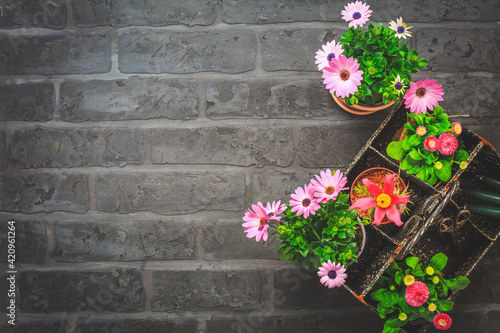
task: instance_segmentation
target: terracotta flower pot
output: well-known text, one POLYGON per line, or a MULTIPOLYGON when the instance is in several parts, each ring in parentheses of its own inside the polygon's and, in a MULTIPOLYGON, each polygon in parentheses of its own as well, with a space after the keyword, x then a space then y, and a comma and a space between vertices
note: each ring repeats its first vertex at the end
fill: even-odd
MULTIPOLYGON (((362 194, 356 193, 356 188, 358 185, 363 186, 362 180, 366 178, 368 179, 376 185, 382 188, 385 181, 385 177, 388 175, 396 173, 395 172, 385 168, 378 167, 374 168, 368 169, 364 171, 356 177, 351 187, 350 192, 351 203, 353 204, 359 199, 367 196, 366 194, 362 194)), ((399 194, 403 193, 406 190, 406 186, 400 177, 396 177, 394 180, 394 184, 395 190, 397 190, 399 194)), ((373 221, 373 216, 370 216, 369 211, 363 211, 358 209, 358 215, 364 217, 370 217, 373 221)), ((400 204, 395 206, 400 213, 403 213, 406 206, 406 204, 400 204)), ((385 216, 381 224, 386 224, 392 222, 385 216)), ((372 196, 368 194, 368 196, 372 196)))
POLYGON ((391 100, 389 103, 376 106, 365 106, 357 104, 348 106, 345 102, 344 99, 336 97, 334 93, 331 94, 331 95, 338 105, 346 111, 357 115, 368 115, 387 108, 394 104, 395 102, 391 100))

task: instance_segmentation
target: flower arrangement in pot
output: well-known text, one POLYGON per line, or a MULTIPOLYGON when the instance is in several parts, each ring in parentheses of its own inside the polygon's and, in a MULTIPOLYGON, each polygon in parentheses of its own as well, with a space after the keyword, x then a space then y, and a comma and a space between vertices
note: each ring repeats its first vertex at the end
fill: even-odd
POLYGON ((400 328, 412 321, 422 319, 428 322, 432 322, 438 330, 447 330, 452 325, 452 319, 446 312, 452 310, 454 303, 448 300, 452 293, 462 290, 470 283, 468 278, 461 276, 450 279, 445 279, 442 271, 446 266, 448 258, 443 253, 438 253, 431 258, 428 266, 424 267, 418 257, 408 257, 403 261, 397 263, 393 261, 386 271, 376 283, 369 297, 377 303, 377 310, 381 318, 386 319, 382 333, 394 333, 399 332, 400 328))
POLYGON ((463 148, 460 138, 462 131, 462 125, 457 122, 450 122, 448 116, 438 104, 444 93, 440 85, 434 80, 427 80, 412 83, 411 87, 405 95, 405 106, 411 110, 408 115, 409 121, 404 126, 404 133, 394 141, 390 142, 386 148, 387 155, 392 158, 401 162, 400 167, 408 173, 413 174, 418 178, 431 185, 435 185, 438 180, 448 182, 451 178, 453 170, 466 168, 469 155, 463 148), (432 113, 426 111, 430 109, 432 113))
POLYGON ((351 105, 364 104, 370 106, 382 103, 388 106, 397 101, 412 80, 412 74, 417 72, 428 63, 428 59, 418 57, 418 51, 414 50, 410 51, 408 45, 402 40, 411 35, 410 28, 403 22, 402 18, 390 22, 386 28, 381 22, 376 25, 369 23, 366 31, 361 28, 369 19, 372 12, 367 4, 357 1, 345 6, 342 12, 343 18, 349 25, 348 32, 342 34, 338 43, 334 40, 323 45, 321 49, 316 52, 316 62, 318 69, 323 72, 324 84, 337 102, 348 111, 351 105))
POLYGON ((358 219, 355 210, 349 209, 348 203, 349 195, 341 192, 346 189, 347 179, 339 169, 333 172, 329 169, 323 171, 303 187, 298 187, 291 197, 289 204, 283 204, 279 201, 264 205, 260 202, 254 205, 245 213, 243 226, 248 238, 255 238, 257 242, 268 239, 268 229, 273 228, 281 241, 278 251, 282 256, 282 260, 290 260, 294 263, 301 262, 305 268, 313 267, 318 269, 318 274, 321 283, 331 288, 343 285, 347 276, 346 268, 350 263, 357 262, 357 257, 363 245, 364 233, 363 226, 370 223, 370 219, 358 219))

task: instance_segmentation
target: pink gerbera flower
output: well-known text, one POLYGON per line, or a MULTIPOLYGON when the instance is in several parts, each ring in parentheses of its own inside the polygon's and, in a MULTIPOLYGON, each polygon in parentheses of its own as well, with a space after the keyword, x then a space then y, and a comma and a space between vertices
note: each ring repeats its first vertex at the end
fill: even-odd
POLYGON ((458 141, 456 137, 453 134, 449 133, 445 133, 440 135, 438 143, 438 149, 441 154, 446 155, 450 155, 454 154, 458 147, 458 141))
POLYGON ((345 282, 345 278, 348 276, 345 273, 346 269, 343 265, 339 264, 332 263, 329 259, 327 263, 322 263, 322 267, 318 267, 318 276, 321 277, 320 282, 326 286, 330 288, 338 287, 342 286, 345 282))
POLYGON ((318 66, 318 70, 321 71, 326 67, 328 67, 330 62, 334 59, 338 58, 343 52, 342 47, 340 43, 336 44, 334 40, 332 42, 328 42, 322 46, 322 51, 321 49, 317 51, 315 56, 316 60, 315 62, 318 66))
POLYGON ((363 179, 363 183, 367 188, 368 191, 374 198, 363 198, 359 199, 348 208, 351 209, 358 209, 366 211, 376 206, 373 224, 379 226, 386 215, 390 221, 394 222, 397 226, 401 226, 403 223, 400 218, 400 214, 394 205, 405 204, 409 201, 409 195, 400 195, 394 194, 394 179, 397 174, 393 174, 386 176, 382 190, 368 179, 363 179))
POLYGON ((434 136, 428 136, 424 142, 424 144, 425 148, 430 151, 436 151, 438 148, 438 139, 434 136))
POLYGON ((452 323, 452 320, 450 316, 446 314, 442 313, 437 315, 436 315, 434 319, 433 320, 434 326, 439 330, 446 330, 450 328, 452 323))
POLYGON ((405 107, 410 109, 411 112, 418 114, 427 112, 427 108, 433 110, 434 106, 438 106, 438 102, 443 100, 442 96, 444 95, 443 89, 441 88, 441 84, 436 84, 437 80, 431 80, 427 77, 424 82, 423 80, 414 83, 410 83, 410 88, 404 96, 405 102, 405 107))
POLYGON ((336 96, 343 98, 358 91, 358 87, 361 83, 363 71, 359 70, 359 64, 353 57, 347 58, 343 55, 341 55, 337 58, 333 59, 330 63, 330 67, 324 67, 322 76, 325 80, 322 82, 326 85, 326 89, 329 89, 330 93, 335 92, 336 96))
POLYGON ((305 188, 299 187, 297 188, 294 194, 291 194, 292 199, 289 203, 292 207, 291 212, 297 212, 297 217, 303 214, 304 218, 308 218, 309 214, 315 215, 315 213, 320 207, 318 201, 314 197, 315 188, 310 184, 303 187, 305 188))
POLYGON ((417 281, 410 285, 406 287, 405 298, 408 304, 414 307, 418 307, 424 304, 428 300, 429 296, 429 290, 426 284, 419 281, 417 281))
POLYGON ((269 219, 269 217, 266 211, 260 202, 256 205, 252 205, 253 211, 249 209, 244 215, 243 219, 246 223, 241 224, 244 228, 244 232, 247 233, 246 237, 251 238, 256 237, 256 241, 259 242, 261 238, 265 241, 267 241, 268 235, 267 231, 269 219))
POLYGON ((348 187, 344 187, 347 182, 347 177, 343 177, 343 173, 337 170, 333 176, 329 168, 325 171, 320 171, 320 176, 316 175, 317 180, 312 179, 311 184, 313 185, 316 192, 315 195, 319 202, 326 202, 330 200, 336 200, 337 197, 340 191, 348 189, 348 187))
POLYGON ((368 21, 372 11, 368 9, 371 7, 365 4, 360 1, 355 1, 357 2, 350 3, 343 7, 346 9, 342 11, 343 19, 347 22, 349 22, 349 27, 361 27, 368 21))
POLYGON ((281 201, 276 202, 274 201, 273 200, 272 204, 268 202, 265 207, 259 202, 258 205, 260 204, 262 208, 264 208, 269 218, 275 220, 273 221, 279 222, 281 218, 281 217, 277 215, 279 214, 286 210, 286 206, 285 205, 281 205, 281 201))
POLYGON ((452 130, 454 134, 458 136, 459 135, 462 133, 462 125, 460 123, 456 122, 454 122, 452 126, 452 130))

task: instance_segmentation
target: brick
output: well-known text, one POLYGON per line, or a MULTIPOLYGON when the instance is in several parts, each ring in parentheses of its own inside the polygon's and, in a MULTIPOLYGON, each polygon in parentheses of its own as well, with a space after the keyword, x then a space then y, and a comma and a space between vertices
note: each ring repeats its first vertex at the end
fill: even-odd
POLYGON ((204 310, 249 310, 263 307, 264 289, 266 282, 264 271, 254 269, 242 271, 209 271, 203 270, 181 271, 153 271, 153 287, 151 305, 152 311, 164 311, 187 310, 191 311, 204 310))
POLYGON ((5 121, 15 120, 24 121, 47 121, 52 119, 52 115, 55 107, 55 90, 53 84, 48 81, 37 82, 14 85, 4 85, 0 87, 0 98, 2 102, 0 105, 0 120, 5 121))
POLYGON ((467 304, 487 304, 500 303, 500 286, 498 282, 500 279, 500 265, 482 263, 479 263, 469 277, 471 282, 465 290, 461 291, 461 295, 457 299, 460 303, 467 304))
POLYGON ((500 151, 500 119, 497 117, 484 117, 479 124, 470 125, 468 124, 466 128, 477 134, 481 136, 486 140, 498 151, 500 151))
POLYGON ((73 35, 66 33, 54 36, 24 35, 9 36, 5 35, 0 36, 0 55, 2 59, 0 63, 0 74, 80 74, 103 73, 108 72, 111 68, 111 54, 110 39, 108 36, 96 35, 73 35))
POLYGON ((0 131, 0 171, 5 169, 7 166, 7 161, 8 157, 6 145, 6 132, 4 131, 0 131))
POLYGON ((87 176, 82 174, 71 173, 57 174, 42 174, 18 176, 0 176, 0 184, 2 184, 2 191, 0 191, 0 211, 27 213, 52 212, 60 211, 73 212, 83 214, 89 209, 89 186, 87 176))
POLYGON ((248 239, 243 231, 242 220, 222 220, 218 221, 204 221, 203 232, 204 237, 202 243, 205 253, 204 260, 249 259, 280 259, 281 255, 277 253, 280 242, 276 235, 271 235, 273 229, 269 229, 269 237, 267 241, 261 241, 258 243, 254 239, 248 239))
POLYGON ((302 309, 307 308, 311 309, 336 308, 343 308, 358 305, 358 301, 344 288, 337 288, 329 290, 328 288, 321 284, 317 275, 317 270, 313 268, 306 270, 300 267, 292 269, 287 268, 275 270, 274 277, 274 303, 276 308, 283 309, 302 309))
POLYGON ((104 311, 123 312, 139 312, 144 310, 145 298, 144 288, 142 284, 142 273, 137 269, 116 269, 108 272, 50 271, 40 272, 32 271, 20 274, 17 281, 19 292, 18 304, 21 312, 58 312, 91 311, 100 312, 104 311))
POLYGON ((65 81, 61 85, 61 118, 66 121, 78 122, 91 120, 96 121, 147 119, 163 118, 188 120, 196 118, 198 114, 199 97, 198 92, 198 85, 195 81, 182 79, 168 79, 132 77, 122 80, 65 81))
POLYGON ((292 164, 294 156, 294 148, 291 128, 253 128, 247 127, 239 128, 218 127, 187 129, 152 129, 152 163, 188 163, 192 164, 205 163, 225 164, 243 166, 255 165, 260 166, 267 165, 288 166, 292 164))
POLYGON ((300 171, 294 172, 281 172, 270 170, 265 172, 255 174, 252 179, 253 189, 253 202, 256 203, 260 201, 265 205, 268 202, 281 200, 282 203, 288 203, 291 199, 290 194, 294 193, 297 187, 302 186, 309 183, 314 174, 307 172, 300 171))
MULTIPOLYGON (((500 330, 500 311, 496 310, 498 311, 490 311, 487 313, 488 321, 488 330, 485 331, 488 332, 499 332, 500 330)), ((479 331, 474 331, 477 332, 479 331)))
POLYGON ((433 71, 448 72, 481 71, 498 72, 500 67, 500 59, 496 56, 498 48, 500 47, 500 29, 477 29, 473 30, 449 29, 435 29, 426 28, 418 30, 416 34, 417 40, 417 48, 420 56, 430 60, 426 68, 433 71))
POLYGON ((211 0, 197 1, 196 5, 182 0, 177 0, 165 2, 156 2, 153 0, 148 0, 139 2, 114 0, 96 3, 96 1, 90 0, 75 0, 73 3, 73 11, 76 25, 82 27, 89 27, 102 25, 118 27, 131 26, 162 26, 180 24, 191 26, 198 25, 209 25, 213 23, 217 16, 216 1, 211 0))
POLYGON ((270 71, 286 70, 305 71, 318 71, 315 61, 315 52, 327 41, 334 39, 338 41, 342 32, 334 30, 333 35, 325 29, 272 29, 259 36, 262 44, 262 65, 265 70, 270 71))
POLYGON ((10 0, 8 1, 3 1, 0 5, 0 28, 7 28, 36 27, 52 29, 63 29, 66 23, 67 11, 65 1, 63 0, 44 1, 40 2, 28 0, 10 0))
POLYGON ((380 124, 376 122, 362 124, 358 123, 327 126, 304 127, 301 132, 298 153, 301 165, 305 167, 326 168, 340 168, 349 165, 356 155, 375 131, 380 124))
POLYGON ((244 174, 237 172, 221 172, 145 173, 122 173, 114 172, 99 175, 96 183, 97 203, 99 211, 129 213, 146 210, 162 214, 183 214, 192 213, 203 210, 220 210, 239 211, 243 210, 245 187, 244 174))
POLYGON ((153 31, 129 32, 120 36, 118 48, 119 70, 123 73, 190 73, 210 71, 229 73, 238 73, 253 70, 255 66, 257 45, 255 33, 239 30, 223 31, 212 30, 197 32, 157 32, 153 31))
POLYGON ((164 260, 171 259, 196 259, 196 231, 192 221, 113 221, 107 222, 85 221, 63 221, 56 224, 56 241, 55 260, 65 262, 106 261, 164 260))
POLYGON ((367 2, 370 6, 370 10, 372 10, 371 17, 369 18, 372 23, 380 22, 387 26, 389 21, 402 17, 405 22, 437 22, 442 20, 445 14, 446 4, 442 1, 437 2, 432 0, 410 1, 386 0, 372 0, 367 2))
POLYGON ((449 0, 444 3, 446 9, 444 18, 448 20, 480 21, 498 21, 500 14, 500 8, 497 0, 484 0, 480 2, 477 2, 465 0, 449 0))
MULTIPOLYGON (((15 221, 14 228, 15 226, 15 263, 30 263, 43 264, 45 261, 47 237, 47 232, 45 223, 36 221, 15 221)), ((0 262, 7 263, 8 244, 7 237, 7 233, 9 229, 7 224, 8 220, 2 220, 0 227, 0 262)))
POLYGON ((96 319, 78 320, 76 324, 77 332, 82 333, 110 332, 117 333, 127 333, 131 332, 138 333, 162 333, 166 332, 171 333, 198 333, 198 324, 195 319, 187 318, 175 318, 177 319, 160 320, 146 319, 148 320, 136 319, 132 320, 128 319, 124 320, 117 319, 113 320, 96 319))
POLYGON ((251 80, 236 80, 212 81, 207 83, 207 108, 206 113, 208 118, 213 119, 249 118, 279 118, 302 119, 318 119, 339 120, 352 119, 351 115, 338 107, 322 82, 321 75, 318 71, 316 79, 302 80, 251 80))
MULTIPOLYGON (((471 333, 494 332, 496 330, 488 330, 488 317, 484 313, 480 312, 469 312, 465 310, 461 310, 460 305, 462 304, 460 296, 454 301, 455 303, 453 310, 448 313, 452 319, 452 324, 449 332, 471 333)), ((431 332, 433 331, 438 332, 434 328, 431 332)), ((430 326, 433 327, 432 323, 430 326)))
POLYGON ((22 322, 16 318, 16 324, 14 325, 7 324, 1 325, 0 323, 0 331, 3 333, 31 333, 35 332, 56 333, 62 333, 66 332, 66 326, 67 324, 65 320, 57 321, 47 320, 49 319, 41 320, 30 320, 30 322, 22 322))
POLYGON ((142 163, 144 159, 143 138, 141 129, 88 129, 84 128, 67 130, 37 128, 33 130, 23 130, 15 132, 10 143, 10 159, 13 165, 18 168, 45 167, 72 167, 97 165, 102 166, 123 166, 129 163, 142 163))
POLYGON ((437 83, 442 83, 445 92, 444 99, 440 104, 449 115, 469 115, 475 118, 481 118, 487 116, 496 116, 498 108, 500 109, 499 93, 500 89, 500 76, 496 75, 491 77, 478 77, 467 75, 456 75, 443 79, 439 79, 437 83))

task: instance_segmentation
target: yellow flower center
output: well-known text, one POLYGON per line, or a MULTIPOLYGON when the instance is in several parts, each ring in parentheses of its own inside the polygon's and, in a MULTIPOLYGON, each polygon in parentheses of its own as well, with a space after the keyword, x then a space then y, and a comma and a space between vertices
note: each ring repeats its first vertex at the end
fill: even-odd
POLYGON ((434 303, 430 303, 428 307, 429 311, 433 312, 434 311, 438 308, 437 307, 434 303))
POLYGON ((406 275, 404 279, 404 283, 406 286, 410 286, 411 285, 415 282, 415 278, 411 275, 406 275))
POLYGON ((347 70, 343 70, 342 72, 341 70, 340 77, 341 79, 345 81, 349 79, 350 75, 350 74, 347 70))
POLYGON ((382 208, 386 208, 390 206, 391 204, 391 200, 390 196, 384 193, 381 193, 377 198, 377 202, 378 206, 382 208))
POLYGON ((465 162, 461 162, 459 167, 461 168, 459 169, 466 169, 468 165, 468 163, 464 161, 465 162))
POLYGON ((446 325, 446 321, 444 319, 440 319, 439 322, 439 323, 441 326, 445 326, 446 325))
POLYGON ((330 195, 334 193, 335 191, 335 187, 331 186, 327 186, 329 187, 326 187, 325 192, 326 194, 330 195))
POLYGON ((435 163, 435 168, 439 170, 439 168, 440 170, 443 166, 442 162, 439 161, 435 163))
POLYGON ((429 275, 433 275, 434 273, 434 269, 431 267, 427 267, 426 269, 426 273, 429 275))

